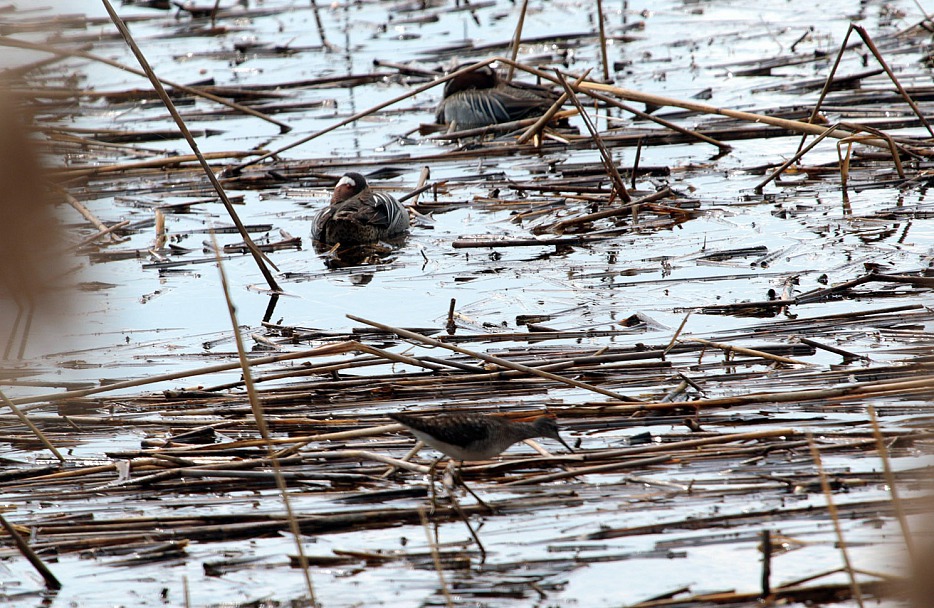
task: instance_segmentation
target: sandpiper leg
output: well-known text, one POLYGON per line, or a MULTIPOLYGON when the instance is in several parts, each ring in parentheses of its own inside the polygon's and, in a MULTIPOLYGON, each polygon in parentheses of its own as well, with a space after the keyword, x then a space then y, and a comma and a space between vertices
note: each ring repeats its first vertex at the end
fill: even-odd
MULTIPOLYGON (((460 467, 457 467, 452 474, 454 481, 459 484, 483 507, 491 512, 495 512, 494 508, 484 501, 467 485, 462 476, 460 471, 460 467)), ((464 464, 461 461, 461 466, 464 464)))
POLYGON ((430 510, 430 514, 434 514, 437 508, 436 498, 437 499, 435 487, 435 474, 437 466, 444 457, 442 454, 442 456, 433 461, 429 468, 428 472, 430 492, 430 502, 431 506, 430 510))
MULTIPOLYGON (((465 524, 470 534, 474 540, 481 554, 481 563, 484 563, 486 558, 486 551, 478 535, 471 525, 466 514, 461 507, 455 495, 453 487, 457 478, 457 473, 452 471, 451 476, 452 483, 449 485, 445 485, 448 495, 455 510, 465 524)), ((452 459, 447 466, 447 469, 457 471, 452 459)), ((462 479, 459 483, 463 484, 462 479)))

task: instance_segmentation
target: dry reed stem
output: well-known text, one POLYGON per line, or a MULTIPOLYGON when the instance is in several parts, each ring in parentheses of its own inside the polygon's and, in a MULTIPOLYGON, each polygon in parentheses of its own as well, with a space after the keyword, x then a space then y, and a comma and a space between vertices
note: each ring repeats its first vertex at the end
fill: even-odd
POLYGON ((619 173, 612 155, 606 147, 598 131, 575 94, 573 89, 562 73, 555 69, 556 75, 567 94, 569 99, 577 109, 599 151, 608 175, 613 183, 617 194, 624 203, 631 203, 631 198, 619 173))
POLYGON ((785 438, 800 436, 801 433, 791 428, 776 429, 719 435, 708 437, 625 448, 598 450, 579 453, 580 458, 574 459, 567 455, 562 458, 587 462, 622 457, 649 454, 659 452, 680 453, 698 453, 697 448, 728 443, 734 443, 752 441, 776 437, 785 438))
MULTIPOLYGON (((688 110, 708 114, 725 116, 753 123, 761 123, 801 133, 819 135, 826 131, 825 127, 800 121, 784 119, 765 115, 717 107, 695 102, 666 97, 599 83, 585 82, 580 85, 580 89, 602 91, 611 93, 625 99, 661 106, 679 107, 688 110)), ((867 145, 879 148, 889 149, 889 143, 880 138, 872 138, 861 142, 867 145)), ((830 136, 839 139, 847 138, 852 134, 833 132, 830 136)), ((926 150, 914 149, 916 153, 925 156, 932 156, 934 152, 926 150)))
POLYGON ((339 48, 329 42, 326 36, 324 26, 320 16, 319 9, 316 0, 310 0, 315 20, 318 33, 323 47, 329 52, 337 50, 339 48))
MULTIPOLYGON (((535 120, 517 140, 516 143, 520 145, 526 144, 532 138, 538 136, 541 131, 545 126, 549 122, 555 117, 561 108, 568 99, 568 93, 564 91, 546 112, 535 120)), ((578 78, 572 86, 575 87, 585 80, 589 75, 591 69, 589 68, 578 78)), ((540 144, 540 140, 536 140, 540 144)))
POLYGON ((699 132, 686 128, 654 115, 639 110, 610 97, 589 89, 582 89, 576 86, 575 89, 589 96, 594 99, 621 109, 632 114, 637 117, 654 123, 682 134, 716 146, 722 154, 732 150, 731 146, 699 132))
POLYGON ((868 411, 878 452, 883 465, 884 476, 890 492, 895 512, 902 534, 912 571, 919 572, 920 563, 912 534, 907 520, 907 516, 899 494, 887 449, 880 427, 876 411, 874 406, 868 405, 868 411))
MULTIPOLYGON (((511 43, 511 50, 510 55, 513 62, 517 60, 519 49, 521 42, 522 33, 528 5, 528 0, 523 0, 516 26, 511 43)), ((514 65, 510 65, 507 75, 506 80, 511 81, 513 77, 515 67, 514 65)))
MULTIPOLYGON (((35 404, 31 407, 22 408, 24 412, 53 402, 150 384, 160 382, 236 369, 241 368, 239 362, 208 366, 191 370, 186 370, 109 384, 99 387, 54 393, 11 399, 16 405, 35 404)), ((252 366, 309 357, 342 354, 353 350, 353 342, 340 342, 305 351, 281 354, 250 360, 248 364, 252 366)))
POLYGON ((271 436, 265 417, 265 413, 252 380, 251 367, 248 360, 243 339, 237 317, 236 309, 231 296, 224 266, 216 240, 216 235, 212 232, 212 240, 216 256, 221 286, 225 299, 236 344, 239 361, 251 408, 258 429, 266 445, 268 457, 271 461, 275 481, 284 505, 289 526, 295 542, 301 567, 312 606, 316 605, 314 588, 311 578, 308 561, 303 548, 301 530, 292 508, 288 493, 288 487, 283 477, 279 460, 271 442, 271 436))
MULTIPOLYGON (((175 155, 141 161, 137 161, 97 166, 54 170, 50 172, 51 177, 61 180, 68 180, 104 174, 129 171, 137 169, 153 168, 154 169, 174 167, 186 163, 198 162, 199 158, 195 155, 175 155)), ((235 158, 254 156, 261 152, 253 151, 246 152, 238 151, 218 152, 201 153, 205 159, 212 160, 235 158)))
POLYGON ((724 343, 710 341, 699 338, 685 338, 684 341, 697 343, 722 350, 728 354, 733 352, 761 358, 787 364, 798 365, 812 366, 813 364, 756 350, 724 343))
POLYGON ((439 578, 440 586, 448 608, 453 608, 454 604, 446 583, 444 578, 443 569, 438 548, 437 539, 432 538, 430 526, 424 507, 418 508, 418 514, 425 532, 434 566, 439 578))
POLYGON ((0 513, 0 524, 9 536, 19 551, 24 556, 43 578, 47 588, 54 590, 59 590, 62 586, 60 582, 36 554, 15 528, 0 513))
MULTIPOLYGON (((306 456, 325 459, 344 459, 367 460, 390 465, 394 467, 404 469, 414 473, 423 474, 428 474, 430 471, 430 467, 409 462, 404 461, 377 453, 363 450, 329 450, 317 452, 306 452, 306 456)), ((392 425, 397 428, 392 430, 401 431, 406 429, 400 425, 392 425)), ((387 427, 375 427, 384 429, 387 427)))
MULTIPOLYGON (((806 122, 813 124, 820 110, 822 104, 828 93, 847 46, 847 42, 853 28, 849 28, 838 51, 837 55, 825 81, 817 100, 806 122)), ((807 137, 808 133, 803 133, 797 149, 796 156, 801 152, 807 137)))
MULTIPOLYGON (((146 78, 146 72, 91 53, 79 50, 68 50, 8 37, 0 36, 0 46, 5 46, 49 53, 65 57, 76 57, 100 63, 146 78)), ((287 133, 292 127, 254 109, 202 90, 159 78, 160 82, 177 90, 196 96, 201 97, 228 107, 242 113, 250 115, 279 126, 281 133, 287 133)))
POLYGON ((534 485, 596 473, 600 473, 625 469, 646 467, 657 464, 666 464, 673 460, 672 456, 665 455, 632 460, 577 468, 560 472, 528 477, 502 484, 506 486, 515 486, 534 485))
MULTIPOLYGON (((56 186, 52 188, 63 196, 66 202, 78 212, 83 217, 102 233, 108 233, 114 229, 110 228, 99 219, 82 203, 64 189, 56 186)), ((118 239, 111 236, 112 240, 118 241, 127 239, 118 239)))
POLYGON ((596 16, 598 24, 599 38, 603 71, 603 81, 610 81, 609 64, 607 49, 607 41, 605 29, 603 6, 602 0, 596 0, 596 16))
POLYGON ((602 219, 620 216, 628 214, 633 207, 644 204, 653 202, 670 196, 672 192, 669 187, 665 187, 654 193, 630 202, 624 205, 562 220, 547 226, 542 226, 535 230, 535 232, 547 232, 561 233, 567 228, 602 219))
POLYGON ((498 58, 491 58, 465 67, 415 89, 369 108, 293 142, 277 149, 266 153, 248 162, 241 163, 227 168, 225 173, 229 175, 235 175, 247 167, 279 155, 286 151, 309 142, 321 136, 399 102, 435 87, 461 75, 470 72, 494 62, 498 58))
POLYGON ((846 541, 839 520, 839 516, 832 495, 832 491, 823 467, 821 457, 812 435, 809 431, 806 436, 814 462, 817 468, 821 486, 827 503, 827 508, 832 520, 837 538, 838 545, 841 552, 849 579, 852 595, 859 607, 863 608, 862 594, 856 576, 849 558, 846 541))
POLYGON ((902 85, 888 64, 863 26, 857 25, 851 22, 850 29, 857 32, 895 86, 900 94, 927 130, 932 137, 934 137, 934 130, 925 118, 923 113, 902 85))
POLYGON ((671 340, 662 353, 662 358, 664 358, 674 347, 693 311, 688 311, 677 329, 674 333, 671 340))
POLYGON ((851 136, 842 139, 836 143, 836 147, 838 156, 841 185, 841 193, 844 206, 844 215, 848 215, 846 208, 848 206, 849 200, 847 189, 847 185, 849 174, 849 168, 852 155, 853 142, 858 140, 851 136), (845 143, 846 151, 845 156, 840 149, 845 143))
POLYGON ((99 232, 84 239, 78 243, 70 247, 70 251, 74 252, 94 242, 101 237, 109 235, 118 230, 122 229, 130 224, 130 220, 125 220, 118 223, 99 231, 99 232))
POLYGON ((520 371, 605 395, 620 401, 639 401, 636 399, 588 384, 500 358, 466 349, 439 341, 417 333, 383 324, 347 314, 348 319, 356 321, 394 333, 400 337, 410 339, 470 356, 514 370, 520 371))
MULTIPOLYGON (((425 447, 425 445, 421 440, 417 440, 414 446, 405 454, 401 460, 404 462, 408 462, 418 454, 421 449, 425 447)), ((390 465, 380 476, 380 478, 387 478, 397 471, 399 469, 394 465, 390 465)))
POLYGON ((255 244, 242 222, 217 177, 202 154, 198 145, 175 106, 149 64, 147 59, 136 43, 126 25, 113 8, 109 0, 102 1, 111 19, 135 56, 190 147, 196 156, 210 182, 214 188, 247 247, 264 277, 271 291, 281 293, 282 291, 267 264, 278 270, 275 266, 255 244))
POLYGON ((65 458, 61 454, 36 425, 21 411, 19 407, 15 404, 0 390, 0 400, 13 411, 16 416, 30 429, 45 446, 61 463, 65 463, 65 458))
POLYGON ((884 395, 891 396, 902 394, 920 393, 934 391, 934 376, 927 376, 921 379, 892 382, 859 382, 833 388, 764 393, 755 393, 738 397, 727 397, 668 403, 655 403, 645 402, 635 405, 597 406, 576 406, 567 410, 569 412, 612 414, 624 412, 636 412, 644 410, 666 410, 684 408, 697 409, 767 403, 777 403, 801 401, 832 400, 836 402, 884 395))
POLYGON ((773 171, 770 175, 754 187, 754 191, 760 194, 763 187, 779 176, 790 166, 801 158, 840 126, 839 124, 834 124, 817 137, 804 149, 800 149, 789 159, 778 168, 773 171))
MULTIPOLYGON (((404 431, 405 427, 399 424, 394 423, 369 428, 312 435, 297 436, 286 438, 274 438, 269 442, 276 445, 290 445, 294 444, 301 447, 314 442, 335 441, 378 436, 386 433, 404 431)), ((223 445, 227 449, 234 449, 265 446, 267 442, 257 439, 231 441, 223 445)), ((209 445, 197 448, 182 448, 185 452, 212 451, 216 446, 209 445)), ((386 457, 372 457, 372 459, 389 464, 394 464, 399 461, 393 459, 385 460, 386 457)), ((176 448, 161 448, 161 452, 172 452, 176 448)), ((370 458, 371 454, 367 453, 366 457, 370 458)))
MULTIPOLYGON (((483 137, 489 134, 514 131, 522 127, 532 128, 541 121, 542 116, 537 118, 528 118, 505 122, 479 127, 435 134, 428 138, 432 140, 454 140, 475 137, 483 137)), ((574 116, 579 113, 574 109, 553 112, 550 117, 560 119, 574 116)), ((560 108, 559 102, 563 103, 560 98, 552 106, 549 111, 553 108, 560 108)), ((516 141, 521 144, 526 142, 516 141)), ((566 95, 562 95, 566 100, 566 95)))

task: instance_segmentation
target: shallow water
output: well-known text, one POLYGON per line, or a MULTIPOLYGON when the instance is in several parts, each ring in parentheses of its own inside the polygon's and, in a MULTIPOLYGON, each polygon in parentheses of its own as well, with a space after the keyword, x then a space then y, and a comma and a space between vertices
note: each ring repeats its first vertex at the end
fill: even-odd
MULTIPOLYGON (((748 169, 785 159, 797 148, 798 137, 734 140, 731 154, 714 159, 715 148, 701 144, 644 147, 640 165, 671 167, 671 177, 641 179, 640 191, 663 183, 698 202, 703 215, 669 230, 637 229, 611 240, 557 252, 553 246, 454 250, 451 242, 470 235, 529 238, 536 220, 513 224, 512 212, 532 209, 543 197, 524 202, 512 190, 501 197, 519 201, 508 207, 475 203, 491 189, 477 176, 524 181, 542 178, 549 165, 600 162, 596 151, 567 149, 536 157, 508 156, 465 161, 431 160, 431 180, 473 178, 449 183, 438 199, 454 208, 433 215, 430 227, 416 227, 388 264, 331 271, 309 245, 309 221, 329 193, 304 181, 231 192, 244 200, 236 209, 246 224, 270 223, 273 241, 281 230, 303 239, 302 249, 271 253, 285 291, 270 319, 283 325, 349 331, 348 313, 400 327, 443 327, 452 298, 468 332, 517 328, 516 315, 551 315, 554 329, 619 329, 617 322, 639 312, 658 324, 632 334, 583 339, 584 346, 666 344, 691 307, 764 300, 795 275, 797 293, 854 279, 870 261, 896 274, 928 267, 934 238, 932 219, 888 220, 870 216, 883 209, 927 204, 925 188, 850 190, 850 211, 842 203, 838 176, 751 192, 763 174, 748 169), (780 254, 763 268, 745 257, 717 263, 699 259, 706 252, 763 245, 780 254), (890 230, 871 240, 860 236, 867 226, 890 230)), ((444 573, 461 588, 522 590, 513 598, 453 592, 463 606, 615 606, 631 604, 690 584, 693 592, 728 589, 756 592, 759 582, 758 524, 592 540, 576 538, 602 529, 634 527, 688 516, 824 503, 820 493, 778 495, 772 492, 693 497, 631 482, 622 473, 557 482, 582 498, 573 507, 533 508, 482 519, 481 536, 492 555, 486 567, 444 573), (575 556, 606 556, 605 561, 573 562, 575 556)), ((750 110, 813 104, 817 92, 758 91, 762 86, 824 77, 829 62, 782 68, 770 76, 736 77, 736 63, 781 55, 810 30, 798 51, 835 53, 852 18, 875 36, 904 29, 921 18, 912 2, 795 2, 764 5, 715 0, 710 2, 604 2, 610 35, 626 31, 634 40, 613 40, 608 50, 621 86, 685 100, 709 88, 711 105, 750 110)), ((518 6, 499 0, 474 11, 435 10, 437 22, 402 25, 404 3, 318 3, 333 52, 323 53, 308 3, 271 0, 258 5, 268 16, 222 20, 235 31, 219 37, 183 35, 191 17, 128 6, 118 8, 124 18, 160 16, 130 25, 137 41, 161 77, 188 84, 211 76, 220 85, 258 85, 373 71, 373 59, 417 63, 426 69, 484 58, 488 53, 438 55, 434 50, 464 41, 505 42, 512 37, 518 6), (313 49, 274 57, 210 55, 247 41, 313 49)), ((103 281, 114 286, 76 297, 69 326, 39 324, 27 350, 45 376, 74 381, 122 380, 228 361, 235 348, 216 266, 208 262, 163 272, 143 268, 144 258, 92 264, 82 256, 74 282, 103 281)), ((281 536, 243 541, 190 544, 183 561, 119 568, 112 556, 65 554, 51 566, 66 585, 49 606, 182 605, 185 584, 194 606, 288 601, 305 593, 301 575, 287 564, 295 542, 281 536), (214 577, 205 575, 201 564, 236 557, 261 557, 260 564, 214 577)), ((440 91, 434 90, 282 154, 286 160, 321 159, 323 174, 399 165, 402 176, 377 182, 398 195, 414 189, 421 166, 406 159, 452 149, 409 132, 431 119, 440 91)), ((404 82, 386 82, 349 88, 284 89, 285 101, 323 101, 323 106, 275 115, 294 128, 289 134, 252 117, 190 117, 190 127, 222 131, 197 141, 203 152, 275 149, 412 88, 404 82)), ((443 605, 436 572, 402 560, 379 567, 313 568, 317 598, 324 606, 443 605)), ((791 580, 841 565, 829 521, 803 517, 774 522, 783 534, 807 541, 772 563, 776 578, 791 580)), ((166 177, 155 175, 149 180, 116 180, 108 194, 84 201, 105 223, 150 220, 155 206, 201 198, 165 192, 166 177)), ((91 128, 168 129, 173 125, 160 105, 86 99, 58 124, 91 128)), ((308 553, 327 556, 334 549, 367 551, 428 548, 420 525, 306 537, 308 553)), ((127 510, 148 515, 282 510, 277 493, 226 495, 205 506, 203 495, 177 496, 177 502, 128 500, 127 510)), ((895 571, 897 549, 897 524, 854 519, 843 522, 853 561, 870 570, 895 571)), ((262 277, 249 256, 234 255, 224 261, 240 323, 258 334, 270 300, 262 277)), ((593 31, 594 2, 531 1, 526 36, 565 35, 593 31)), ((230 224, 220 203, 209 202, 167 217, 168 233, 194 252, 173 259, 208 258, 209 227, 230 224)), ((753 475, 757 465, 711 461, 639 471, 662 482, 729 485, 733 474, 753 475)), ((842 348, 871 356, 876 364, 910 360, 898 348, 928 339, 930 326, 914 336, 866 332, 850 334, 842 348)), ((930 301, 925 289, 891 298, 875 297, 800 305, 794 311, 803 318, 930 301)), ((567 52, 568 71, 599 70, 599 47, 592 38, 524 45, 520 57, 567 52)), ((148 86, 139 79, 97 64, 73 60, 56 68, 103 92, 148 86)), ((17 556, 0 563, 0 588, 17 607, 41 602, 31 591, 42 585, 17 556)), ((685 328, 689 335, 711 337, 762 324, 762 319, 694 313, 685 328)), ((76 444, 70 456, 102 460, 105 451, 138 449, 143 433, 117 432, 76 444)), ((648 429, 656 436, 690 432, 664 424, 578 435, 585 450, 611 446, 648 429)), ((69 507, 9 495, 21 513, 105 512, 107 506, 61 498, 69 507)), ((916 50, 886 57, 907 82, 930 83, 921 42, 916 50)), ((504 408, 536 407, 546 398, 566 404, 593 401, 591 393, 569 389, 556 394, 504 398, 504 408)), ((334 493, 312 489, 294 494, 294 508, 303 514, 330 511, 334 493)), ((866 419, 863 410, 813 414, 813 428, 841 429, 866 419)), ((826 468, 843 473, 878 470, 878 460, 868 452, 865 458, 827 456, 826 468)), ((237 371, 146 386, 147 391, 236 381, 237 371)), ((887 489, 880 483, 839 495, 840 502, 888 499, 887 489)), ((775 409, 771 427, 806 426, 809 413, 775 409)), ((132 65, 132 57, 119 41, 96 42, 94 52, 132 65)), ((485 498, 536 495, 536 489, 505 488, 482 483, 485 498)), ((155 229, 144 226, 117 248, 150 248, 155 229)), ((441 543, 470 541, 461 523, 440 526, 441 543)), ((807 156, 809 166, 835 161, 837 150, 829 142, 807 156)), ((188 153, 181 139, 138 145, 147 150, 188 153)), ((0 455, 32 463, 42 455, 2 444, 0 455)), ((672 377, 662 385, 627 395, 656 399, 678 382, 672 377)), ((897 468, 917 468, 928 461, 915 452, 894 459, 897 468)), ((106 17, 101 6, 74 4, 54 9, 106 17)), ((840 357, 819 351, 807 361, 831 370, 840 357)), ((107 24, 63 32, 65 36, 113 33, 107 24)), ((634 163, 634 148, 615 148, 612 154, 624 167, 634 163)), ((704 427, 733 433, 726 413, 704 427)), ((840 69, 846 74, 865 69, 853 54, 840 69)), ((522 343, 469 344, 478 350, 526 346, 522 343)), ((357 404, 335 402, 333 414, 354 413, 357 404)), ((800 453, 784 464, 791 472, 805 466, 800 453)), ((215 110, 215 105, 200 101, 183 112, 215 110)), ((864 88, 889 86, 878 76, 864 80, 864 88)), ((46 392, 23 387, 11 391, 11 397, 46 392)), ((79 222, 73 210, 61 208, 65 222, 79 222)), ((222 233, 219 243, 236 243, 240 237, 222 233)), ((727 383, 717 396, 740 391, 727 383)), ((520 444, 510 454, 532 451, 520 444)))

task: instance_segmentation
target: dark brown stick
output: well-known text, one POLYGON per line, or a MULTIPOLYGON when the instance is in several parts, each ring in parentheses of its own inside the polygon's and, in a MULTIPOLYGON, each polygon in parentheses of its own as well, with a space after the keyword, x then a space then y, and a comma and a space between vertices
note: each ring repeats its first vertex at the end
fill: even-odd
POLYGON ((18 549, 41 575, 45 581, 47 587, 54 590, 61 589, 62 585, 42 561, 29 546, 28 544, 10 523, 0 513, 0 524, 11 538, 18 549))
POLYGON ((545 371, 486 354, 466 349, 450 344, 407 330, 390 326, 353 315, 346 314, 349 319, 387 331, 394 333, 403 338, 414 340, 437 347, 443 348, 474 357, 506 368, 524 372, 533 375, 545 378, 579 388, 599 393, 617 400, 628 402, 638 401, 637 399, 545 371))
POLYGON ((274 276, 267 266, 267 262, 275 268, 274 264, 263 254, 255 244, 240 219, 227 195, 207 161, 201 154, 199 146, 191 134, 172 101, 133 38, 126 25, 113 8, 109 0, 102 0, 111 19, 136 57, 163 103, 169 111, 186 140, 199 161, 205 173, 224 205, 270 288, 274 292, 282 292, 274 276))

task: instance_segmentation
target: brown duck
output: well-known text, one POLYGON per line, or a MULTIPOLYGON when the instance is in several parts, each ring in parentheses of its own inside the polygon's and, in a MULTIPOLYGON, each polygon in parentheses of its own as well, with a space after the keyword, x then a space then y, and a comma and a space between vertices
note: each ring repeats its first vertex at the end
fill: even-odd
POLYGON ((472 129, 521 119, 544 114, 559 97, 554 92, 544 87, 522 83, 508 84, 501 81, 493 68, 487 65, 461 75, 447 82, 444 89, 443 98, 436 111, 436 123, 449 125, 452 130, 472 129))
POLYGON ((408 212, 395 198, 388 194, 371 191, 365 178, 359 173, 351 172, 346 174, 337 182, 332 195, 330 205, 319 212, 313 220, 312 235, 315 240, 330 245, 339 244, 348 247, 375 243, 382 240, 398 238, 407 232, 409 225, 408 212))

